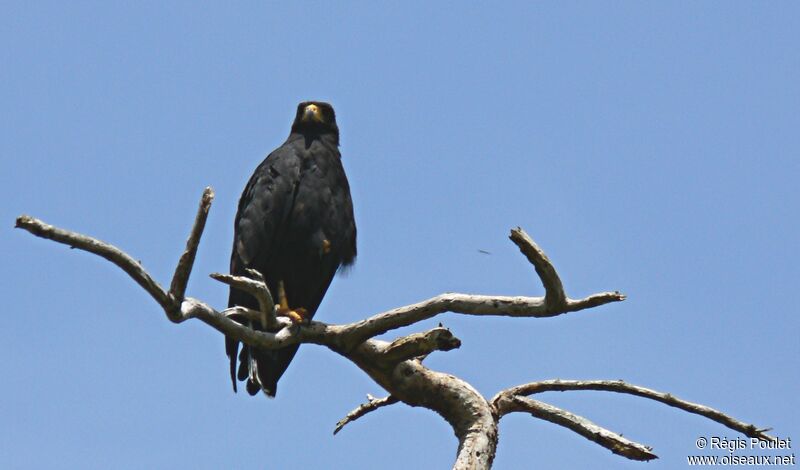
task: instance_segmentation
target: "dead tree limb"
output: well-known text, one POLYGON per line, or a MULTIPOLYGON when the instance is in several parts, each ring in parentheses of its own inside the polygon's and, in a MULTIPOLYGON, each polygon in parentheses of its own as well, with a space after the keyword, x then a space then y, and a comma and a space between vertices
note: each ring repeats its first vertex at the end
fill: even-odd
POLYGON ((198 319, 226 335, 258 348, 274 349, 302 343, 323 345, 353 362, 390 394, 386 399, 372 399, 355 409, 337 424, 334 434, 345 425, 372 411, 396 402, 428 408, 440 414, 452 427, 459 443, 454 469, 489 469, 496 453, 499 420, 510 412, 522 412, 564 426, 620 455, 637 461, 656 458, 649 447, 634 442, 567 411, 527 397, 532 394, 548 391, 600 390, 631 394, 650 399, 711 419, 748 436, 767 440, 774 439, 753 425, 743 423, 712 408, 678 399, 670 395, 618 381, 547 381, 530 383, 502 391, 489 401, 469 384, 458 377, 428 369, 421 360, 430 353, 458 348, 462 341, 443 327, 401 337, 391 342, 375 339, 377 335, 449 312, 459 314, 542 318, 560 315, 624 300, 625 296, 618 292, 601 292, 577 300, 568 297, 556 270, 542 249, 520 228, 512 229, 510 238, 533 265, 545 288, 545 297, 495 296, 448 293, 414 304, 393 309, 350 324, 336 325, 313 321, 301 327, 294 327, 289 319, 276 316, 274 301, 260 273, 250 272, 249 277, 212 274, 213 278, 251 293, 259 302, 259 311, 236 307, 219 312, 205 302, 184 295, 214 194, 212 188, 206 188, 184 251, 179 260, 168 291, 155 281, 139 262, 115 246, 81 234, 65 230, 24 215, 16 218, 16 226, 38 236, 101 256, 119 267, 155 299, 171 322, 180 323, 191 318, 198 319), (257 331, 235 319, 261 322, 269 331, 257 331))
POLYGON ((378 399, 368 394, 367 397, 368 401, 360 405, 349 413, 341 420, 337 423, 333 433, 335 435, 347 424, 365 415, 382 407, 391 405, 398 402, 397 398, 390 396, 378 399))
POLYGON ((708 418, 744 435, 766 441, 775 441, 775 437, 765 434, 770 429, 760 429, 751 424, 744 423, 710 407, 680 399, 670 394, 627 383, 621 380, 563 380, 555 379, 519 385, 500 392, 491 401, 501 416, 505 414, 503 411, 509 401, 530 395, 550 391, 563 391, 582 390, 605 391, 633 395, 657 401, 672 407, 708 418))
POLYGON ((596 443, 608 449, 617 454, 633 460, 648 461, 658 457, 651 452, 652 448, 629 440, 618 434, 601 427, 583 417, 579 416, 567 411, 540 401, 517 395, 512 395, 492 402, 499 418, 513 412, 526 412, 537 418, 563 426, 596 443))

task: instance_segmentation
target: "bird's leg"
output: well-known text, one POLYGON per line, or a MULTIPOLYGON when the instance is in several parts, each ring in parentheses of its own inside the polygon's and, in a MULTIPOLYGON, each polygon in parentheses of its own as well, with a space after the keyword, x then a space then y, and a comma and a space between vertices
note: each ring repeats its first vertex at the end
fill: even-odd
POLYGON ((278 315, 286 316, 296 324, 301 324, 305 322, 305 316, 307 312, 305 308, 301 308, 291 309, 289 306, 285 290, 284 282, 281 280, 278 285, 278 296, 279 298, 278 315))
POLYGON ((289 310, 287 297, 286 296, 284 281, 280 280, 278 286, 278 294, 279 298, 280 310, 289 310))

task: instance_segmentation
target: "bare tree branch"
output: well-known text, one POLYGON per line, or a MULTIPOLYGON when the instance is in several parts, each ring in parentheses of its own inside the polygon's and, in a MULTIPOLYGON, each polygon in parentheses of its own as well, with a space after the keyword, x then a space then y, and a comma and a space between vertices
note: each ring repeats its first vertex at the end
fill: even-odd
POLYGON ((173 276, 169 292, 176 306, 183 300, 199 244, 205 225, 211 205, 215 195, 212 187, 206 187, 203 192, 193 227, 187 240, 185 251, 181 256, 173 276))
POLYGON ((264 280, 263 275, 255 270, 248 270, 254 279, 242 276, 238 276, 216 273, 209 274, 211 278, 234 287, 253 296, 259 304, 260 314, 257 320, 270 331, 274 331, 277 325, 274 300, 264 280))
POLYGON ((457 455, 453 470, 489 469, 494 459, 497 445, 497 422, 486 399, 468 383, 457 377, 428 369, 417 360, 407 360, 389 369, 382 369, 372 357, 376 353, 371 350, 377 340, 369 340, 354 350, 348 357, 393 396, 407 405, 428 408, 438 413, 452 426, 459 443, 457 455))
POLYGON ((470 315, 490 315, 520 317, 550 317, 624 300, 625 296, 618 292, 597 293, 581 299, 567 298, 559 276, 545 254, 521 228, 513 230, 510 237, 535 268, 545 288, 545 297, 513 297, 446 293, 415 304, 393 309, 350 324, 333 325, 312 321, 305 325, 295 325, 287 318, 275 316, 275 303, 261 273, 249 271, 249 277, 214 274, 212 278, 250 293, 259 301, 259 310, 236 307, 219 312, 204 302, 184 295, 214 193, 206 187, 185 250, 177 264, 169 292, 165 291, 136 260, 116 247, 90 237, 58 228, 28 216, 17 217, 16 226, 35 235, 99 255, 121 268, 157 301, 171 321, 178 323, 194 317, 224 334, 257 348, 274 349, 302 343, 323 345, 352 361, 390 394, 386 399, 374 399, 354 410, 338 423, 334 434, 348 423, 376 409, 398 401, 436 411, 452 426, 460 445, 453 469, 489 469, 496 453, 498 420, 509 412, 522 411, 566 427, 626 457, 641 460, 656 458, 648 447, 633 442, 569 412, 526 397, 531 394, 554 390, 603 390, 631 394, 655 400, 711 419, 749 436, 767 440, 774 439, 752 425, 745 424, 709 407, 678 399, 670 395, 618 381, 546 381, 527 384, 501 391, 489 402, 467 382, 448 374, 431 370, 422 365, 421 358, 434 351, 446 351, 460 346, 460 340, 445 328, 439 327, 423 333, 410 334, 390 342, 374 339, 377 335, 449 312, 470 315), (268 326, 267 331, 256 330, 235 319, 258 321, 268 326))
POLYGON ((91 237, 59 228, 45 223, 41 220, 25 215, 17 217, 15 227, 23 229, 38 237, 48 239, 95 254, 113 263, 124 271, 147 292, 153 297, 166 312, 174 312, 177 305, 159 283, 155 281, 139 262, 121 250, 112 245, 91 237))
POLYGON ((533 416, 565 427, 621 456, 634 460, 646 461, 659 458, 651 452, 652 448, 627 439, 584 418, 562 409, 540 401, 516 395, 511 395, 503 398, 494 403, 500 417, 513 412, 524 412, 529 413, 533 416))
POLYGON ((525 384, 505 390, 497 394, 491 401, 496 406, 499 401, 508 399, 515 396, 520 397, 550 391, 588 390, 605 391, 628 394, 654 400, 685 411, 705 417, 750 437, 772 442, 776 438, 765 433, 770 429, 759 428, 754 425, 742 422, 717 410, 707 406, 680 399, 670 394, 630 384, 620 380, 562 380, 556 379, 525 384))
MULTIPOLYGON (((276 324, 281 328, 275 332, 259 331, 242 324, 230 318, 231 314, 239 313, 241 311, 228 309, 221 313, 203 302, 187 296, 181 304, 181 314, 183 319, 196 318, 211 326, 226 335, 252 346, 264 349, 277 349, 300 343, 312 343, 334 347, 337 343, 335 333, 329 333, 332 329, 327 325, 320 322, 313 322, 309 325, 304 327, 294 327, 290 320, 285 318, 276 318, 276 324)), ((249 317, 255 314, 252 309, 240 310, 249 317)), ((261 319, 261 312, 257 312, 258 318, 261 319)))
POLYGON ((252 309, 244 307, 238 306, 230 307, 222 311, 220 314, 229 318, 235 318, 248 321, 255 322, 260 322, 262 319, 262 312, 252 309))
POLYGON ((520 250, 533 265, 545 288, 545 304, 549 307, 553 309, 566 305, 567 301, 567 297, 561 281, 556 270, 545 253, 531 238, 526 232, 519 227, 515 229, 511 230, 510 239, 518 246, 520 250))
POLYGON ((393 309, 345 326, 346 334, 351 334, 358 338, 372 337, 397 328, 408 326, 446 312, 480 316, 533 317, 537 318, 550 317, 624 300, 625 296, 618 292, 604 292, 578 300, 568 299, 564 305, 557 307, 548 307, 543 297, 473 295, 454 293, 445 293, 419 303, 393 309))
MULTIPOLYGON (((617 292, 604 292, 577 300, 567 299, 566 304, 558 307, 548 307, 543 297, 473 295, 453 293, 442 294, 418 303, 390 310, 351 324, 329 327, 343 338, 338 343, 356 345, 368 338, 433 317, 442 313, 449 312, 471 315, 488 315, 518 317, 549 317, 594 307, 608 303, 624 300, 625 296, 617 292)), ((212 320, 208 314, 210 307, 206 305, 197 312, 190 313, 181 305, 184 315, 178 314, 178 307, 160 285, 131 257, 114 246, 84 235, 64 230, 27 216, 17 218, 17 227, 22 228, 37 236, 72 246, 104 257, 125 271, 150 294, 165 310, 171 321, 180 322, 189 317, 212 320)), ((279 348, 297 342, 286 337, 277 344, 264 337, 257 346, 279 348)), ((269 295, 268 290, 262 289, 251 280, 244 280, 256 293, 269 295)), ((238 329, 220 319, 214 319, 212 323, 223 328, 238 329)), ((228 283, 226 275, 212 275, 215 279, 228 283)), ((193 300, 189 305, 197 306, 197 300, 193 300)), ((328 345, 314 340, 310 342, 328 345)), ((243 290, 249 289, 241 284, 243 290)), ((220 330, 227 334, 233 332, 220 330)))
POLYGON ((380 408, 394 404, 398 402, 396 398, 390 395, 379 399, 367 394, 368 401, 360 405, 355 409, 350 412, 342 419, 337 423, 333 433, 335 435, 346 425, 353 421, 354 421, 367 414, 380 408))

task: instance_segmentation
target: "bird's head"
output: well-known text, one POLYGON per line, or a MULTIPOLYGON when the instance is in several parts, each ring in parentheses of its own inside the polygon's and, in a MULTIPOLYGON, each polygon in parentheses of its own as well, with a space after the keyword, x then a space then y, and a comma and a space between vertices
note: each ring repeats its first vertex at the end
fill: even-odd
POLYGON ((297 108, 297 113, 292 128, 292 132, 309 133, 316 133, 320 134, 327 133, 335 133, 338 137, 338 129, 333 108, 329 103, 314 101, 306 101, 300 103, 297 108))

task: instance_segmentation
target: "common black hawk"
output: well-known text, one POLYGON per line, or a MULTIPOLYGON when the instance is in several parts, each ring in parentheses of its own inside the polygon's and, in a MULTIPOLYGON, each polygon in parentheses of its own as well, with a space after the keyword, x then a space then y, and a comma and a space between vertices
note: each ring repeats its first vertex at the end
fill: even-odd
MULTIPOLYGON (((356 256, 356 229, 349 186, 342 164, 339 149, 339 133, 333 108, 329 103, 307 101, 299 104, 289 137, 258 166, 248 182, 241 196, 234 224, 234 238, 230 269, 233 275, 245 275, 248 267, 262 272, 276 302, 280 301, 282 310, 296 321, 307 321, 313 317, 338 269, 353 264, 356 256)), ((270 397, 275 397, 278 381, 297 352, 298 345, 275 350, 263 350, 243 345, 238 357, 240 367, 236 375, 238 340, 226 337, 226 346, 234 392, 237 387, 237 380, 247 381, 246 390, 253 396, 261 390, 270 397)), ((229 296, 229 307, 238 306, 258 309, 257 299, 232 287, 229 296)), ((263 325, 253 323, 252 328, 263 330, 263 325)))

